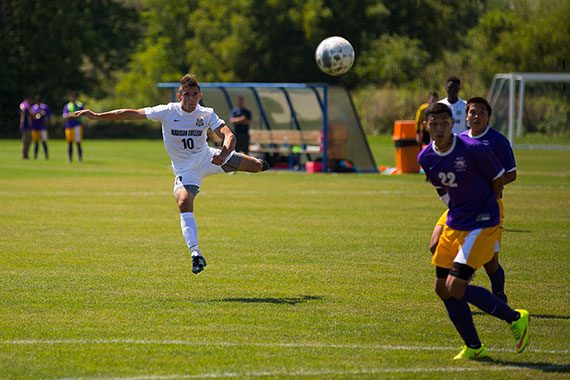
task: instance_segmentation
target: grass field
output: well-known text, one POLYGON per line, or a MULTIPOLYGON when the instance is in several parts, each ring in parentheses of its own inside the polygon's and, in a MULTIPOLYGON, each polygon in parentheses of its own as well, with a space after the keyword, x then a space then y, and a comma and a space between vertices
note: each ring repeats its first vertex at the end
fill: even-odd
MULTIPOLYGON (((273 171, 251 175, 218 175, 205 178, 195 205, 201 250, 208 261, 207 269, 197 276, 191 273, 191 264, 181 235, 178 212, 171 192, 173 176, 161 141, 86 141, 84 163, 66 163, 64 142, 50 141, 51 160, 20 160, 18 141, 0 140, 0 379, 201 379, 205 378, 348 379, 406 378, 421 379, 557 379, 570 377, 570 151, 515 151, 519 178, 505 190, 506 221, 501 261, 506 273, 506 288, 510 304, 532 312, 530 347, 521 355, 514 353, 514 341, 505 323, 475 310, 474 319, 491 360, 452 362, 462 343, 432 288, 435 274, 427 247, 433 225, 444 208, 422 175, 317 175, 273 171)), ((393 165, 393 146, 389 138, 373 138, 371 147, 379 164, 393 165)), ((490 286, 484 270, 473 280, 477 285, 490 286)))

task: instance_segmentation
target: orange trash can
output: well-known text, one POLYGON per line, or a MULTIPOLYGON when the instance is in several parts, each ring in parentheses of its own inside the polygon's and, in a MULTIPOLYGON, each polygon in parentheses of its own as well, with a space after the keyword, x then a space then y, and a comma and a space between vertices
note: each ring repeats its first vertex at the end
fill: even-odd
POLYGON ((399 173, 419 173, 420 168, 417 160, 417 156, 420 151, 420 147, 416 141, 416 124, 414 120, 397 120, 394 124, 394 131, 392 139, 394 140, 395 144, 396 168, 399 173))

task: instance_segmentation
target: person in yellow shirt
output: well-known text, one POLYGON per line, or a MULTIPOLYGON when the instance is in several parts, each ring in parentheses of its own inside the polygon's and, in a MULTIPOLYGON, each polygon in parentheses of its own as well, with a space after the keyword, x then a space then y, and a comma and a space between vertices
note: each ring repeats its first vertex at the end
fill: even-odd
POLYGON ((429 105, 438 101, 439 96, 437 92, 431 92, 427 99, 427 103, 421 104, 417 110, 415 119, 416 125, 416 139, 417 143, 421 146, 429 144, 430 140, 430 136, 428 132, 424 128, 424 116, 425 110, 429 105))

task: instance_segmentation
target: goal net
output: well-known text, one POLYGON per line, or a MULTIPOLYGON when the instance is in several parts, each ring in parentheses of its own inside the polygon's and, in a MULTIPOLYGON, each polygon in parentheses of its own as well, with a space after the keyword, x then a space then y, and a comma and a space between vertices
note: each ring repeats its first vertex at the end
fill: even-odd
POLYGON ((541 149, 570 149, 570 73, 505 73, 503 74, 495 74, 487 98, 493 108, 493 112, 491 124, 508 138, 512 145, 518 148, 541 149))

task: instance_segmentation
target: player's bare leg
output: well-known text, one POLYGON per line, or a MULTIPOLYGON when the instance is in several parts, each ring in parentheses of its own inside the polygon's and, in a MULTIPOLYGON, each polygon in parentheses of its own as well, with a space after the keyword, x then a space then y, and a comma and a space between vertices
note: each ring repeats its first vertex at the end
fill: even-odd
POLYGON ((263 170, 264 169, 263 160, 259 160, 253 157, 246 155, 242 155, 242 159, 238 169, 238 171, 253 172, 258 172, 263 170))
POLYGON ((451 296, 461 300, 463 297, 469 281, 453 276, 449 275, 446 280, 446 286, 447 290, 451 296))
POLYGON ((191 253, 192 261, 192 269, 193 273, 197 274, 201 272, 207 264, 205 259, 201 254, 198 247, 197 230, 197 226, 193 214, 193 203, 198 190, 196 186, 189 186, 190 192, 185 187, 181 187, 176 191, 175 196, 180 213, 182 234, 191 253))
POLYGON ((182 187, 177 190, 175 194, 175 197, 180 213, 187 212, 193 212, 193 204, 195 197, 193 194, 189 193, 186 189, 182 187))
POLYGON ((222 165, 223 170, 227 172, 238 171, 254 173, 267 170, 269 169, 269 164, 265 160, 259 159, 240 153, 235 152, 232 156, 224 165, 222 165))
POLYGON ((446 279, 444 278, 436 278, 435 284, 434 285, 434 289, 437 295, 443 300, 451 297, 451 295, 446 286, 446 279))

